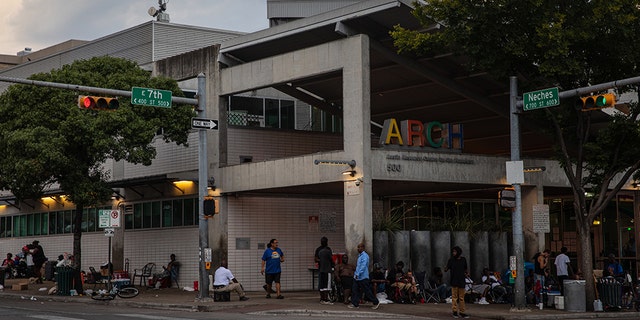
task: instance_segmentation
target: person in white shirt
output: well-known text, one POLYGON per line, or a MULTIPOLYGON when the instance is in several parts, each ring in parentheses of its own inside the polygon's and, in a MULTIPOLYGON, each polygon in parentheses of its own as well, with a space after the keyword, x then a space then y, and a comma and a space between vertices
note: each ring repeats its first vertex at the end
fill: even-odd
POLYGON ((568 250, 567 247, 561 247, 561 253, 555 259, 556 272, 559 284, 561 294, 564 294, 563 287, 563 281, 569 278, 569 271, 571 267, 569 258, 566 254, 568 250))
POLYGON ((221 266, 215 271, 213 287, 215 292, 230 292, 234 291, 237 292, 240 298, 240 301, 245 301, 250 299, 246 296, 241 285, 233 275, 231 271, 227 269, 228 265, 226 260, 221 260, 221 266))

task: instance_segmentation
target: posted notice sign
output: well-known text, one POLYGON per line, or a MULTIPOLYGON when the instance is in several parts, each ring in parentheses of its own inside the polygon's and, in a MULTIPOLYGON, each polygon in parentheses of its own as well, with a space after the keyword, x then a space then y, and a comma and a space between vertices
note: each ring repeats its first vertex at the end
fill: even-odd
POLYGON ((98 214, 99 226, 101 228, 121 227, 121 215, 120 210, 99 210, 98 214))
POLYGON ((550 233, 550 229, 549 206, 544 204, 538 204, 533 206, 533 232, 538 233, 550 233))

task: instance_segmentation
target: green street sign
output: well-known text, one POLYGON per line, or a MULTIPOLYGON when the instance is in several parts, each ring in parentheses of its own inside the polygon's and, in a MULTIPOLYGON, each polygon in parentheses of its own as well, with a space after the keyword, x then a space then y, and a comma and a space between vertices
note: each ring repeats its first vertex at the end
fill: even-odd
POLYGON ((164 90, 148 88, 132 87, 131 94, 131 103, 137 105, 144 105, 158 107, 170 108, 172 104, 172 92, 168 90, 164 90))
POLYGON ((559 88, 555 87, 531 92, 524 93, 523 98, 523 110, 526 111, 543 108, 560 105, 558 104, 560 103, 558 89, 559 88))

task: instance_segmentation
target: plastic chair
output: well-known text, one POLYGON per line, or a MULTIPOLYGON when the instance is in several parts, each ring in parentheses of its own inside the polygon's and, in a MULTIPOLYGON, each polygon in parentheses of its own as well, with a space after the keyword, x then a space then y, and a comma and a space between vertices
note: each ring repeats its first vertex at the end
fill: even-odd
MULTIPOLYGON (((133 282, 134 284, 136 279, 136 278, 140 278, 139 285, 139 286, 143 286, 144 281, 149 278, 153 276, 153 270, 155 267, 155 263, 148 263, 141 269, 134 269, 133 282)), ((147 286, 146 283, 144 286, 147 286)))

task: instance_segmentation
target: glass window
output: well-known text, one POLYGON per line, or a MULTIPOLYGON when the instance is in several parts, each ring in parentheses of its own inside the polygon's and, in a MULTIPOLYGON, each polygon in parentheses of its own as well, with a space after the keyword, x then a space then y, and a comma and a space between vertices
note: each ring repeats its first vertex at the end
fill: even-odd
POLYGON ((152 214, 152 226, 153 228, 157 228, 161 227, 162 215, 161 206, 161 202, 159 201, 156 201, 152 202, 151 210, 152 214))
POLYGON ((416 230, 417 228, 418 223, 417 218, 418 220, 417 209, 417 201, 406 201, 404 204, 404 230, 416 230))
POLYGON ((73 233, 73 217, 74 211, 69 211, 64 211, 64 223, 63 221, 64 229, 64 233, 73 233))
POLYGON ((173 225, 173 217, 172 202, 170 201, 162 201, 162 211, 163 223, 163 227, 172 227, 173 225))
POLYGON ((152 226, 152 202, 148 202, 143 204, 143 223, 142 227, 145 228, 151 228, 152 226))
POLYGON ((196 202, 195 199, 191 198, 192 199, 185 199, 183 200, 184 208, 184 225, 196 225, 197 223, 195 206, 194 206, 196 202))
POLYGON ((134 214, 132 213, 128 214, 125 214, 124 217, 125 230, 126 229, 130 230, 133 229, 133 220, 134 214))
POLYGON ((41 219, 40 234, 42 235, 46 235, 48 234, 49 226, 48 227, 49 221, 49 213, 47 212, 43 213, 42 212, 41 219))
POLYGON ((134 214, 133 212, 134 218, 133 217, 134 222, 134 229, 138 229, 142 228, 143 207, 143 204, 135 204, 134 207, 134 214))
POLYGON ((279 100, 273 99, 265 99, 265 127, 272 128, 280 128, 280 111, 279 100))
POLYGON ((291 100, 280 100, 280 128, 285 129, 291 129, 291 130, 295 129, 295 102, 291 100))
POLYGON ((182 226, 183 224, 183 218, 182 213, 183 215, 182 205, 182 201, 180 200, 173 200, 173 225, 176 226, 182 226))

